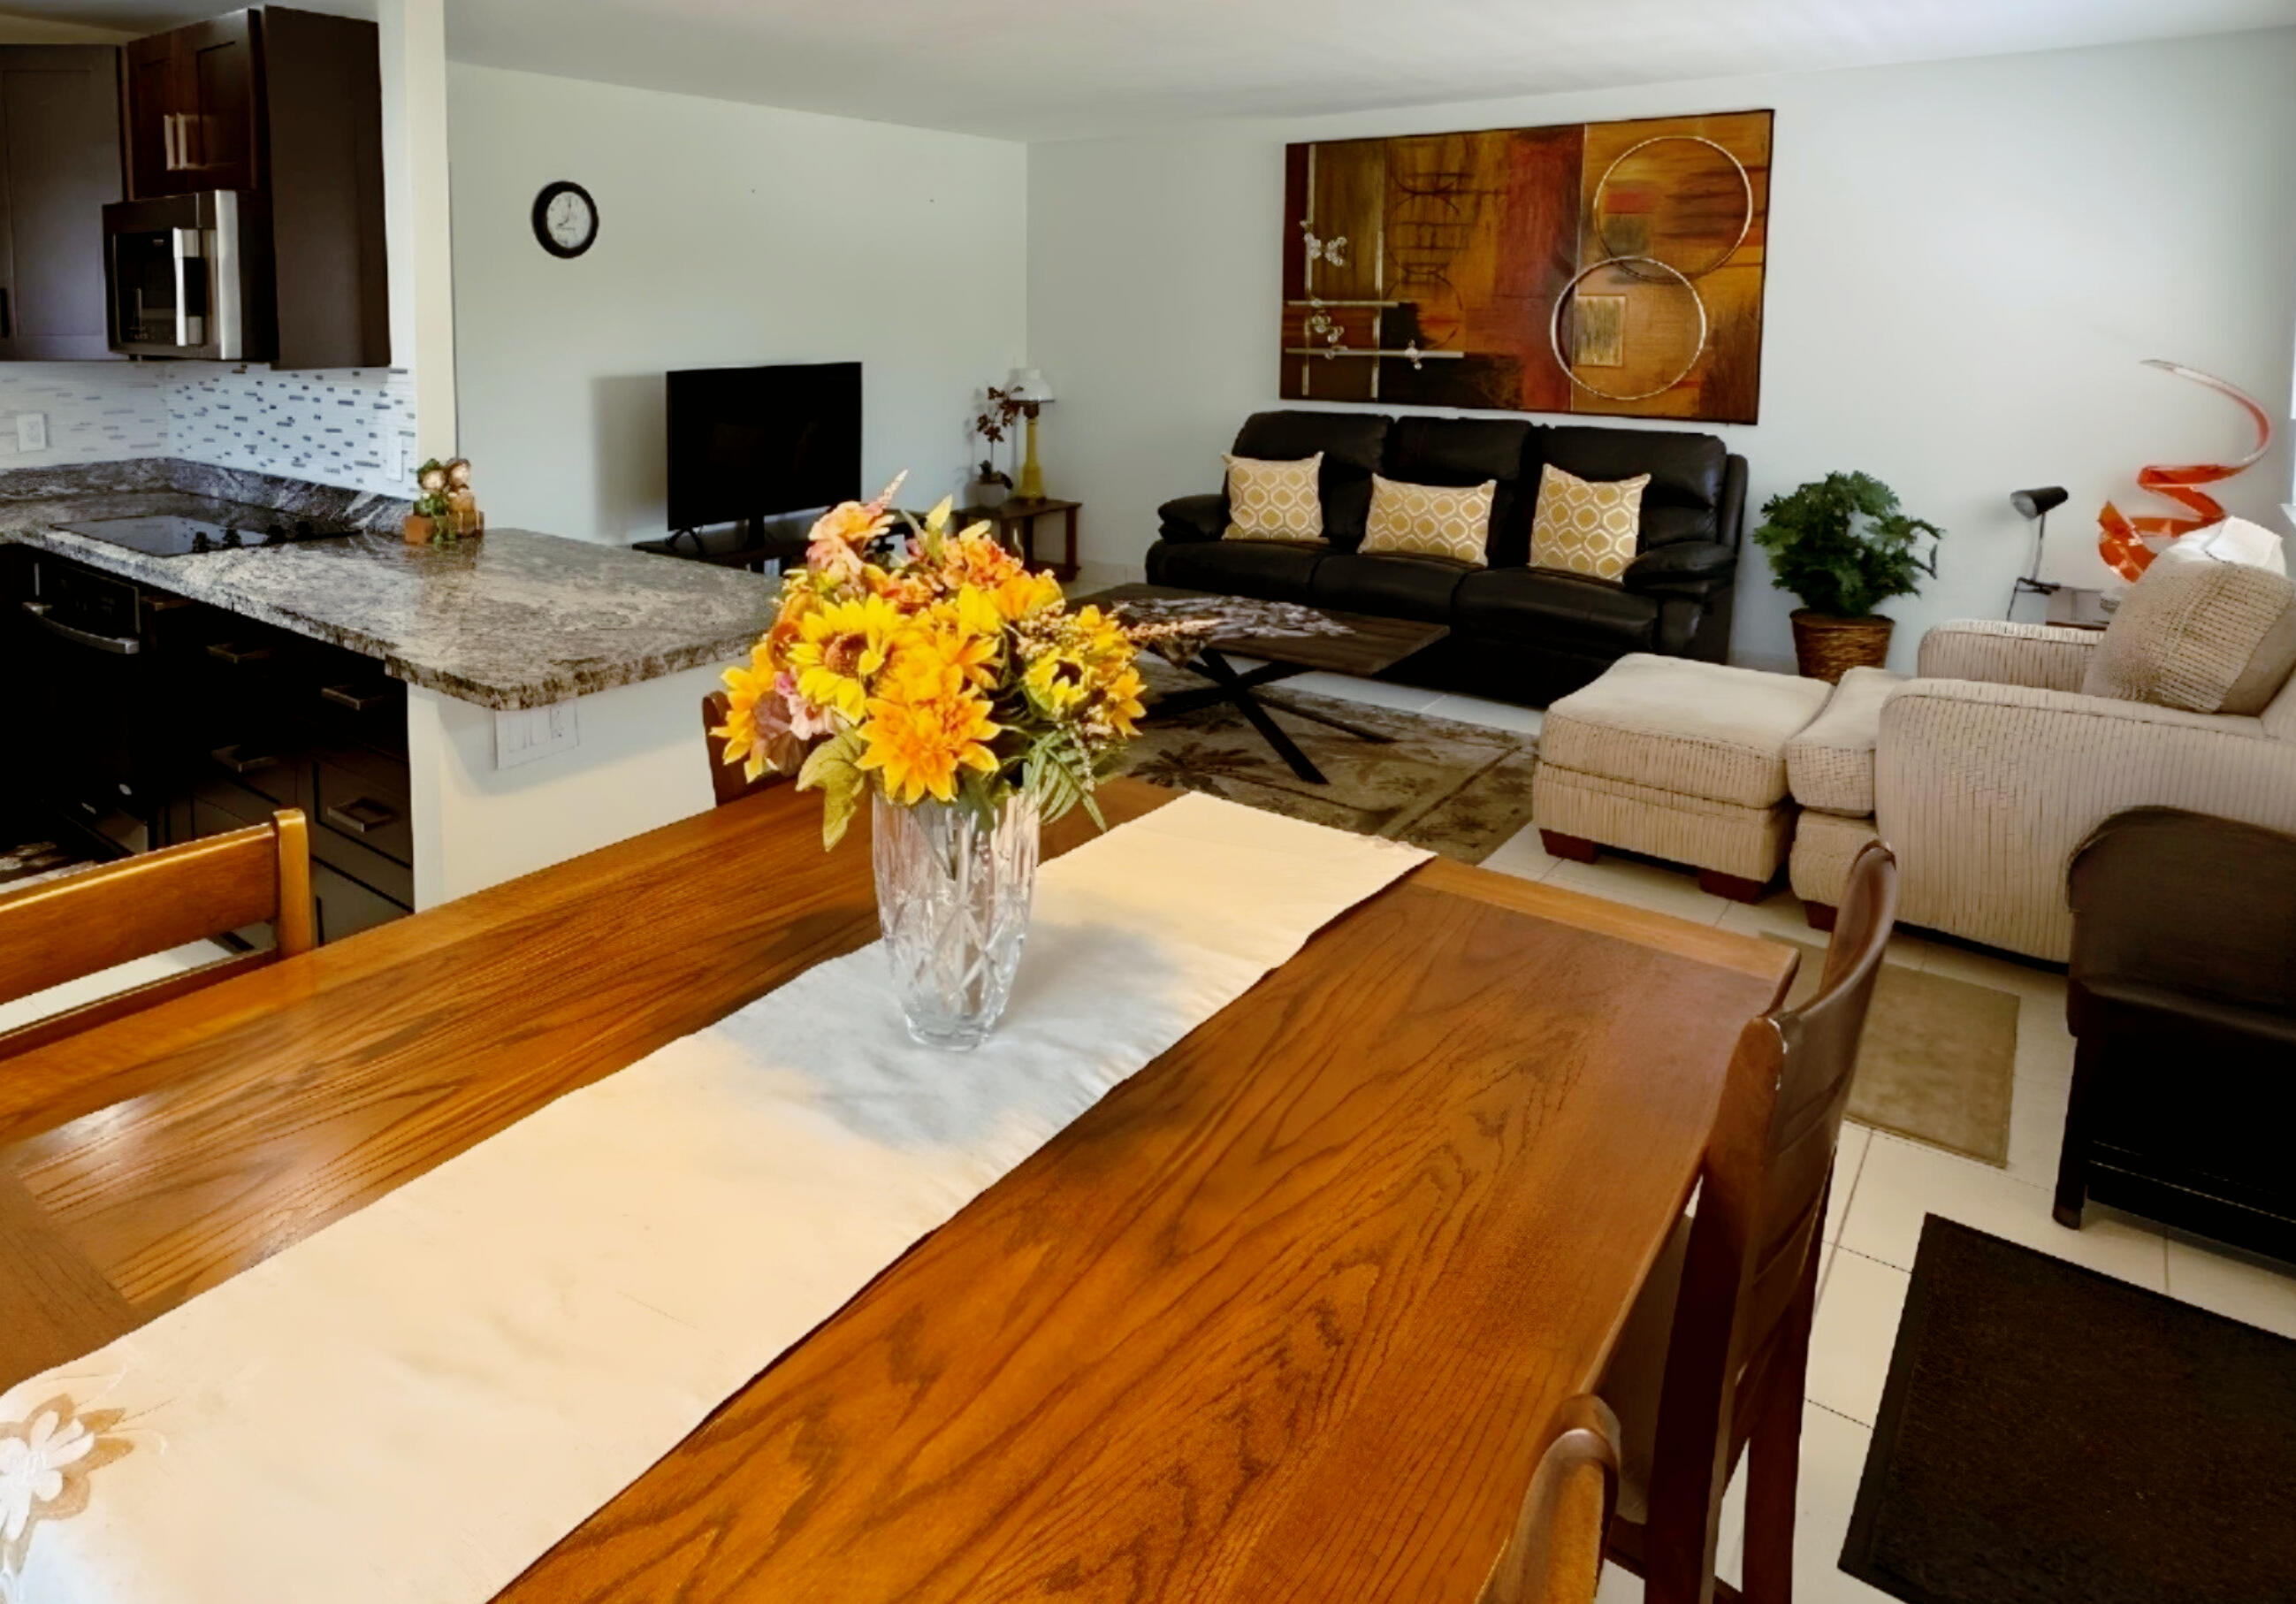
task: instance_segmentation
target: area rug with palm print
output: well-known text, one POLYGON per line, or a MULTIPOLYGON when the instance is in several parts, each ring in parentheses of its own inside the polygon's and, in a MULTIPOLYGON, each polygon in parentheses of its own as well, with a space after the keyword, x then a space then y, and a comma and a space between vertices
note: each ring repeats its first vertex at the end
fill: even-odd
MULTIPOLYGON (((1480 862, 1529 824, 1536 741, 1520 734, 1287 689, 1277 684, 1258 693, 1265 709, 1327 778, 1321 786, 1297 777, 1240 712, 1223 703, 1164 720, 1151 718, 1128 750, 1125 772, 1152 784, 1203 793, 1316 823, 1410 843, 1469 864, 1480 862), (1387 738, 1372 742, 1290 712, 1304 706, 1387 738)), ((1152 688, 1175 691, 1198 683, 1189 676, 1151 664, 1152 688)))

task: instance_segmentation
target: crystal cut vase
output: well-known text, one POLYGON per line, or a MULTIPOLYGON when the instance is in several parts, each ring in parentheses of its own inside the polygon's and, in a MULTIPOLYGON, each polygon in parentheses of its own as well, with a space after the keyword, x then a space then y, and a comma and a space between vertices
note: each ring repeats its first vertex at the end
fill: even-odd
POLYGON ((1038 857, 1039 816, 1034 799, 1015 794, 986 822, 971 808, 927 800, 904 807, 878 794, 873 798, 873 854, 883 943, 910 1035, 921 1044, 968 1051, 987 1038, 1007 1006, 1027 933, 1038 857))

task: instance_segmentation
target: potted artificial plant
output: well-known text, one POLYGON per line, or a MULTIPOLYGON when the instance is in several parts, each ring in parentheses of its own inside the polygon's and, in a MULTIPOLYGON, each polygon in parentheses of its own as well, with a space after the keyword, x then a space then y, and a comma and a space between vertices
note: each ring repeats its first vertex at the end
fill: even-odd
POLYGON ((1936 524, 1902 514, 1895 492, 1864 473, 1835 473, 1766 502, 1754 539, 1767 551, 1778 582, 1804 604, 1791 617, 1800 672, 1834 683, 1851 667, 1884 664, 1895 621, 1874 612, 1880 603, 1918 591, 1922 576, 1935 577, 1937 544, 1944 533, 1936 524), (1925 557, 1918 548, 1924 536, 1929 543, 1925 557))
POLYGON ((980 511, 994 511, 1012 495, 1013 480, 995 465, 996 447, 1006 439, 1025 405, 1008 390, 989 386, 972 425, 984 442, 984 457, 978 466, 975 481, 968 487, 969 506, 980 511))

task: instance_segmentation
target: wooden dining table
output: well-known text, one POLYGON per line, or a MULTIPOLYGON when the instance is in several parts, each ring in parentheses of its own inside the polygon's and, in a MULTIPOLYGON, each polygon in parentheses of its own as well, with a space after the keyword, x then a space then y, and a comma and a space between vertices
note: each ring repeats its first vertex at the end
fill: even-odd
MULTIPOLYGON (((1099 1102, 781 1356, 498 1596, 508 1600, 1444 1600, 1470 1604, 1505 1542, 1557 1406, 1594 1383, 1640 1284, 1694 1184, 1738 1028, 1784 995, 1794 950, 1435 859, 1330 924, 1289 962, 1099 1102)), ((573 1089, 611 1074, 876 934, 866 831, 824 853, 817 799, 781 787, 0 1062, 0 1388, 88 1353, 365 1205, 573 1089)), ((1126 780, 1103 791, 1113 821, 1160 807, 1171 794, 1126 780)), ((1077 815, 1047 832, 1048 853, 1073 847, 1092 827, 1077 815)))

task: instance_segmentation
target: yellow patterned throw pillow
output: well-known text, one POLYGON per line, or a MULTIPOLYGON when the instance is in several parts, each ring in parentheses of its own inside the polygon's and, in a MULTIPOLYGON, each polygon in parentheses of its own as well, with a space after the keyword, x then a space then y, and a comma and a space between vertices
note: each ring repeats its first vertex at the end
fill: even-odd
POLYGON ((1288 461, 1253 459, 1231 455, 1226 457, 1231 520, 1223 535, 1224 539, 1321 544, 1324 535, 1318 483, 1322 457, 1320 452, 1304 460, 1288 461))
POLYGON ((1531 537, 1531 565, 1616 580, 1637 553, 1641 496, 1650 479, 1648 473, 1613 482, 1585 481, 1550 465, 1543 468, 1531 537))
POLYGON ((1496 481, 1487 481, 1475 487, 1430 486, 1391 481, 1375 474, 1365 535, 1359 550, 1366 554, 1383 553, 1438 557, 1479 567, 1488 565, 1486 551, 1496 481))

